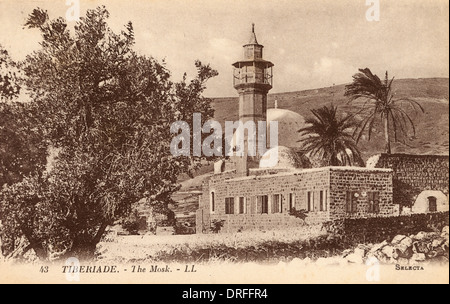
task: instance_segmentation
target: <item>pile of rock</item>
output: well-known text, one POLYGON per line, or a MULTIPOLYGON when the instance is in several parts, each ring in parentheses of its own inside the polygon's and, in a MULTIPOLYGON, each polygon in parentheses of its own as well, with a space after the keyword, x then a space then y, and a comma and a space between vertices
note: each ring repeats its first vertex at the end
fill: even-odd
POLYGON ((441 233, 435 232, 420 232, 415 235, 408 236, 404 235, 398 235, 393 238, 391 242, 385 241, 378 244, 358 245, 355 249, 344 252, 343 256, 348 262, 360 264, 364 263, 367 259, 374 258, 384 264, 396 264, 407 265, 416 264, 427 261, 449 262, 449 226, 443 228, 441 233))

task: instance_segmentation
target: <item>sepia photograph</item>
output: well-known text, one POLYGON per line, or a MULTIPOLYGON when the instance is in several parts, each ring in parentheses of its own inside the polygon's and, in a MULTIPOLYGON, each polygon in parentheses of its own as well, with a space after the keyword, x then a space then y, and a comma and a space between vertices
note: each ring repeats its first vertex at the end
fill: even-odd
MULTIPOLYGON (((120 283, 165 284, 449 284, 449 2, 445 0, 147 0, 0 0, 0 284, 89 284, 120 283)), ((275 299, 267 289, 222 289, 189 287, 173 294, 175 300, 275 299)))

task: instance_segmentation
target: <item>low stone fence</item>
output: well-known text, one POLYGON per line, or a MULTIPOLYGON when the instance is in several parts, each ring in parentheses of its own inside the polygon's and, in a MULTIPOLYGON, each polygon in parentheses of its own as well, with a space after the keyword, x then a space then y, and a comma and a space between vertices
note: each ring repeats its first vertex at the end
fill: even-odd
POLYGON ((324 229, 330 234, 335 236, 340 239, 341 245, 345 248, 350 248, 362 243, 377 243, 387 240, 391 240, 398 235, 404 235, 408 236, 422 232, 436 232, 441 231, 444 227, 449 225, 449 212, 436 212, 438 213, 416 214, 389 217, 351 219, 344 219, 332 221, 324 223, 324 229))

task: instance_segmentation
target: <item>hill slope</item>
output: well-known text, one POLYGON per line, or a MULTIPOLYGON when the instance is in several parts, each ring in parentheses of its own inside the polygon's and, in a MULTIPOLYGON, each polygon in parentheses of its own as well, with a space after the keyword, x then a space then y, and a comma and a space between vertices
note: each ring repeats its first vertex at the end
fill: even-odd
MULTIPOLYGON (((425 108, 425 113, 411 113, 416 126, 416 136, 409 139, 408 146, 400 144, 393 144, 393 152, 402 153, 427 154, 448 154, 449 146, 449 78, 427 78, 425 79, 402 79, 394 81, 393 88, 397 98, 410 98, 420 103, 425 108)), ((348 113, 356 111, 362 106, 361 102, 349 104, 344 96, 345 84, 332 87, 286 93, 268 94, 268 108, 273 108, 276 99, 278 103, 278 107, 296 112, 305 117, 311 116, 310 110, 331 104, 338 106, 340 111, 348 113)), ((217 98, 212 101, 215 112, 214 118, 221 123, 226 120, 238 120, 238 97, 233 98, 217 98)), ((359 146, 365 158, 378 153, 383 152, 384 140, 381 126, 375 126, 375 136, 369 141, 361 141, 359 146)), ((279 134, 281 138, 285 134, 279 134)))

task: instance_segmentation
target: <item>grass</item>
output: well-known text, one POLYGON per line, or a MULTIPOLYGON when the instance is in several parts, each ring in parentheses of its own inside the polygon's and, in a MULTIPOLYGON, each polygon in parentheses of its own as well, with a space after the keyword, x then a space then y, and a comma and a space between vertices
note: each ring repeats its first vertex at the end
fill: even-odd
POLYGON ((212 262, 216 261, 245 262, 270 262, 289 261, 295 258, 314 258, 330 256, 336 253, 329 249, 329 244, 325 245, 324 240, 317 242, 319 238, 326 238, 325 232, 321 230, 321 225, 314 225, 265 232, 258 231, 228 234, 191 235, 157 236, 152 235, 136 236, 117 236, 107 241, 100 243, 98 247, 99 259, 118 262, 144 262, 153 261, 176 262, 212 262))

